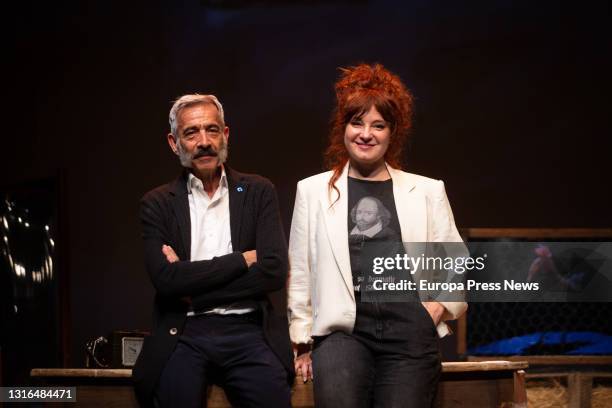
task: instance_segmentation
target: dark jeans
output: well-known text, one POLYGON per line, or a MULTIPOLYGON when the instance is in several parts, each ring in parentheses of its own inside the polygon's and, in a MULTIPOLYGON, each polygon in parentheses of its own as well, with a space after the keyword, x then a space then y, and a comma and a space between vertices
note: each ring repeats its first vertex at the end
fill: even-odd
POLYGON ((404 407, 431 407, 434 399, 441 370, 441 366, 436 329, 430 316, 419 302, 386 303, 368 303, 358 302, 356 324, 352 334, 337 331, 327 336, 316 338, 312 355, 314 374, 314 390, 315 404, 317 408, 331 407, 335 408, 404 407))
POLYGON ((287 379, 287 372, 265 341, 260 321, 250 314, 246 316, 232 315, 228 316, 210 315, 202 315, 187 318, 185 328, 176 348, 166 365, 160 378, 155 398, 158 407, 202 408, 206 399, 205 392, 208 384, 220 384, 223 388, 233 407, 290 407, 290 389, 287 379))

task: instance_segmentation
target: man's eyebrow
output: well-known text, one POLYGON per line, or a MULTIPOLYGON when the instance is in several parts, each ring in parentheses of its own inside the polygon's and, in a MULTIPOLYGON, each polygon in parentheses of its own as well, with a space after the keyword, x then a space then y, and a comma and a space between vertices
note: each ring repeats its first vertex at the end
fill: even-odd
POLYGON ((197 130, 197 126, 191 126, 184 128, 182 131, 183 135, 184 134, 188 131, 193 130, 197 130))

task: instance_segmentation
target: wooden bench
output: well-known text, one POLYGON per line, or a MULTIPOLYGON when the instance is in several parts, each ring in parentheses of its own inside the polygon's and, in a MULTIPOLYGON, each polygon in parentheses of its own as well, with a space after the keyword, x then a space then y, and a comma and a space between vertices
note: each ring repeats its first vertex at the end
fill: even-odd
MULTIPOLYGON (((529 365, 524 361, 486 361, 484 362, 443 362, 442 367, 442 375, 435 404, 436 407, 498 407, 503 406, 519 408, 527 406, 524 369, 529 365)), ((35 385, 58 386, 77 386, 77 403, 65 403, 65 407, 138 407, 131 384, 131 369, 51 369, 39 368, 31 370, 31 376, 35 385)), ((312 383, 296 380, 292 393, 292 403, 295 408, 313 407, 312 383)), ((207 400, 209 408, 230 407, 221 388, 214 386, 208 390, 207 400)), ((50 406, 64 406, 58 403, 50 406)))
MULTIPOLYGON (((590 407, 593 382, 594 379, 612 379, 612 356, 597 356, 579 355, 573 356, 555 355, 547 356, 503 356, 506 361, 527 361, 531 370, 526 376, 526 380, 558 379, 567 384, 568 408, 575 408, 590 407)), ((469 356, 469 361, 476 362, 484 360, 492 357, 483 357, 469 356)))

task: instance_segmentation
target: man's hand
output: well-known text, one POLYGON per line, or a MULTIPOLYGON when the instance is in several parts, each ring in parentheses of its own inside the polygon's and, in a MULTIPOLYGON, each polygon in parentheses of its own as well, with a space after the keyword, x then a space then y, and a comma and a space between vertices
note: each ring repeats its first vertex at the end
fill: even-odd
MULTIPOLYGON (((163 245, 162 248, 162 252, 166 257, 166 258, 169 263, 173 263, 179 261, 178 257, 171 246, 167 245, 163 245)), ((191 302, 191 297, 187 296, 181 298, 182 300, 190 305, 191 305, 192 301, 191 302)))
POLYGON ((429 314, 435 326, 437 326, 440 322, 445 309, 439 302, 431 301, 429 302, 421 302, 429 314))
POLYGON ((304 383, 309 379, 312 380, 313 378, 313 372, 311 356, 311 351, 307 351, 297 356, 294 361, 294 366, 297 376, 301 376, 304 383))
POLYGON ((179 259, 174 250, 168 245, 163 245, 162 248, 162 252, 166 257, 166 258, 169 263, 173 263, 179 261, 179 259))
POLYGON ((257 250, 252 250, 244 252, 242 254, 246 262, 248 267, 250 267, 253 263, 257 262, 256 251, 257 250))

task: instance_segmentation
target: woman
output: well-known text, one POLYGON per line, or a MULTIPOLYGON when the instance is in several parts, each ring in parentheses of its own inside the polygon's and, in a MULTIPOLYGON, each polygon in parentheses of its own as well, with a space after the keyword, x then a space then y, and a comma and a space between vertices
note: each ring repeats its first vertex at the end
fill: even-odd
POLYGON ((404 145, 411 126, 412 97, 399 78, 380 65, 360 65, 343 71, 336 87, 337 104, 329 144, 325 156, 330 171, 299 181, 291 229, 289 254, 291 267, 288 290, 288 302, 291 338, 297 349, 296 371, 304 379, 313 378, 316 407, 426 407, 432 404, 441 368, 437 337, 449 333, 444 321, 456 318, 466 311, 467 305, 462 302, 395 302, 361 301, 362 288, 367 287, 359 262, 365 243, 401 241, 408 242, 461 242, 442 182, 399 170, 404 145))

